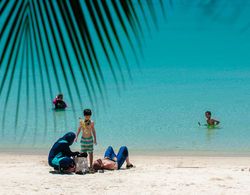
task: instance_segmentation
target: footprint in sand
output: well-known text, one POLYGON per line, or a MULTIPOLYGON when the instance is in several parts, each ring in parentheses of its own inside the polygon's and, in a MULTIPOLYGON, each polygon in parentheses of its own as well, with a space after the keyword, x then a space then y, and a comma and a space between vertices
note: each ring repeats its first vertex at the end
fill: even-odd
POLYGON ((210 180, 217 181, 223 181, 223 179, 222 178, 214 177, 215 178, 211 178, 210 180))
POLYGON ((228 176, 224 179, 232 180, 234 179, 230 176, 228 176))
POLYGON ((191 186, 196 184, 194 183, 193 183, 184 184, 187 186, 191 186))

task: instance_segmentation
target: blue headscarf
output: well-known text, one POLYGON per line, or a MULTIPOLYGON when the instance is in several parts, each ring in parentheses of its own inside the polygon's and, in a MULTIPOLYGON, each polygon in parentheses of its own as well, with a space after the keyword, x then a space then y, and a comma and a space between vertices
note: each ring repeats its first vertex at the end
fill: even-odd
POLYGON ((69 132, 67 133, 61 138, 58 140, 65 140, 70 144, 68 145, 72 145, 76 137, 76 134, 73 132, 69 132))

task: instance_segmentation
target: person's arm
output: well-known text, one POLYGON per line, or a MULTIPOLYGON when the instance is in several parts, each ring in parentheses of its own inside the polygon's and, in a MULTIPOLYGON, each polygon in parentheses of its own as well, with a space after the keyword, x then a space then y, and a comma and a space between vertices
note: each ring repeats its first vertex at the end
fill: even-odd
POLYGON ((217 125, 221 122, 219 121, 214 119, 215 126, 216 125, 217 125))
POLYGON ((78 155, 79 154, 81 153, 77 152, 72 152, 69 147, 69 146, 65 148, 64 153, 66 156, 73 157, 78 155))
POLYGON ((201 124, 199 121, 198 124, 200 126, 208 126, 208 124, 201 124))
POLYGON ((62 99, 63 107, 66 108, 67 106, 67 105, 65 101, 63 100, 62 99))
POLYGON ((94 137, 94 144, 97 145, 96 137, 96 133, 94 125, 94 122, 91 123, 92 129, 92 133, 94 137))
POLYGON ((75 142, 77 142, 78 136, 81 130, 81 126, 79 126, 76 134, 75 142))
POLYGON ((54 97, 53 104, 56 104, 57 100, 57 96, 55 99, 54 97))

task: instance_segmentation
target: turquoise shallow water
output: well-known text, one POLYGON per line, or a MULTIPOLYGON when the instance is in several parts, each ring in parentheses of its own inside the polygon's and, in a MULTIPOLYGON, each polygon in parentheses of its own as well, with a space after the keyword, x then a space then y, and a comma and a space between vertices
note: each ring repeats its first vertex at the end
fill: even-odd
MULTIPOLYGON (((152 30, 152 39, 147 31, 145 35, 146 41, 144 48, 144 58, 140 64, 141 70, 136 67, 132 53, 130 58, 133 81, 127 80, 126 88, 118 95, 109 71, 104 68, 104 73, 106 78, 108 99, 105 109, 101 103, 93 108, 93 119, 96 124, 97 137, 98 143, 96 150, 101 151, 110 144, 116 147, 126 144, 131 150, 141 152, 171 152, 176 151, 181 152, 246 154, 250 153, 250 128, 249 124, 250 118, 250 60, 249 56, 250 46, 250 29, 246 28, 250 11, 250 5, 244 5, 244 9, 240 6, 235 8, 233 1, 223 13, 204 14, 203 7, 178 3, 173 8, 169 10, 167 22, 160 18, 159 23, 159 31, 152 30), (213 117, 221 121, 220 129, 208 129, 197 125, 198 121, 205 123, 204 112, 211 109, 213 117), (234 14, 234 9, 242 9, 241 13, 234 21, 230 17, 234 14)), ((75 108, 76 118, 72 114, 72 106, 64 112, 54 112, 51 107, 49 94, 47 100, 46 111, 34 107, 34 101, 31 97, 28 121, 25 120, 25 103, 23 103, 20 113, 24 113, 19 116, 17 129, 14 125, 17 95, 13 92, 7 108, 7 115, 0 139, 0 150, 31 149, 38 149, 47 150, 55 140, 69 130, 76 131, 78 121, 77 117, 82 117, 82 111, 80 107, 75 108), (43 116, 35 121, 35 112, 44 112, 43 116), (48 118, 48 128, 44 125, 45 114, 48 118), (38 129, 34 127, 37 121, 38 129)), ((0 106, 0 121, 3 125, 3 106, 0 106)), ((90 108, 90 104, 87 99, 83 104, 90 108)), ((76 149, 81 146, 77 143, 72 146, 76 149)), ((83 91, 82 98, 86 99, 86 95, 83 91)), ((25 102, 24 93, 20 98, 25 102)), ((64 93, 66 101, 68 100, 67 93, 64 93)), ((1 105, 4 97, 0 97, 1 105)), ((42 100, 37 101, 42 105, 42 100)), ((41 88, 38 83, 37 89, 41 88)))

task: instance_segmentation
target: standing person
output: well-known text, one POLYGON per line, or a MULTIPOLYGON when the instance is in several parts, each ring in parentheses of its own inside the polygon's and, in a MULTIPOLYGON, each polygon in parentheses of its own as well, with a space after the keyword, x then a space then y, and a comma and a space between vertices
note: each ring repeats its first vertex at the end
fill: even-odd
POLYGON ((94 121, 91 120, 92 111, 90 109, 86 109, 83 111, 84 119, 80 119, 80 121, 75 141, 77 142, 77 139, 80 132, 82 132, 82 135, 80 143, 81 143, 81 152, 85 152, 89 154, 90 169, 91 168, 92 170, 93 156, 93 152, 94 148, 93 146, 94 144, 97 145, 96 138, 96 133, 94 125, 94 121))
POLYGON ((54 106, 55 104, 55 109, 64 109, 68 106, 67 105, 64 101, 63 98, 63 94, 58 94, 54 100, 53 101, 54 106))
POLYGON ((125 161, 126 161, 126 168, 128 169, 134 167, 132 163, 131 163, 129 159, 129 155, 128 150, 126 146, 122 146, 119 150, 118 154, 116 155, 112 147, 110 145, 105 152, 104 157, 103 159, 99 159, 93 162, 93 169, 96 171, 101 169, 112 170, 116 170, 120 169, 125 161))
POLYGON ((73 152, 70 150, 70 146, 73 143, 76 136, 75 133, 71 132, 68 132, 61 138, 56 141, 52 147, 49 153, 48 160, 49 165, 55 169, 61 172, 74 172, 75 170, 75 164, 73 159, 71 158, 79 154, 79 152, 73 152))

